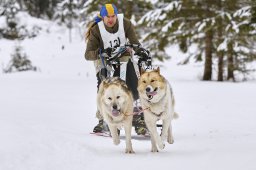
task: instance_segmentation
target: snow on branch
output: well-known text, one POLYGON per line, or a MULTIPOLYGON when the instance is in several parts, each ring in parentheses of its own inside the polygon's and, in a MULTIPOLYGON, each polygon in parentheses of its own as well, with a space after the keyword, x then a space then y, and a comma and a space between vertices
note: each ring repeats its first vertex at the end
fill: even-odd
POLYGON ((155 22, 159 20, 162 20, 160 21, 167 19, 167 13, 175 10, 179 11, 181 8, 181 2, 179 1, 176 1, 166 4, 166 6, 150 11, 143 16, 138 22, 138 24, 142 24, 144 22, 155 22))
POLYGON ((250 17, 251 15, 251 7, 249 6, 245 6, 247 7, 244 7, 240 9, 235 12, 234 12, 233 16, 236 17, 241 17, 239 18, 246 17, 250 17))

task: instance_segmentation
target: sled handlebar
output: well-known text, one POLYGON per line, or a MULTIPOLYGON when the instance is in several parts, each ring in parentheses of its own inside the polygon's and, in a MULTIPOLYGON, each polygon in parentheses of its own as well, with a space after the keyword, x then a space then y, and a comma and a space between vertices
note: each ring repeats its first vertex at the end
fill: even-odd
MULTIPOLYGON (((127 52, 128 49, 133 48, 131 49, 136 48, 143 48, 139 45, 141 44, 125 44, 125 45, 120 47, 118 51, 114 53, 112 53, 112 56, 107 59, 108 64, 109 63, 118 62, 118 60, 122 55, 123 54, 126 52, 127 52)), ((143 63, 144 61, 147 66, 151 66, 152 64, 152 58, 150 52, 149 53, 149 54, 147 58, 146 59, 144 58, 139 57, 138 64, 141 65, 142 63, 142 61, 143 63)), ((113 47, 112 49, 114 49, 113 47)))

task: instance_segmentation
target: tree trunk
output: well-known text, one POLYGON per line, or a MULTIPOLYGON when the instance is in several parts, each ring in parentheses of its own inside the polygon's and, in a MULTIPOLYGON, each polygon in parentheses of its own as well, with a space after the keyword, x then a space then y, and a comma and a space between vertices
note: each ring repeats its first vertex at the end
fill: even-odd
POLYGON ((227 80, 233 79, 231 80, 235 81, 234 72, 234 67, 233 52, 233 46, 232 42, 229 42, 228 45, 228 55, 227 53, 228 59, 228 71, 227 80))
POLYGON ((256 23, 256 6, 256 2, 253 3, 255 3, 253 6, 252 4, 252 8, 251 11, 252 9, 251 23, 256 23))
POLYGON ((126 12, 126 17, 129 19, 131 19, 132 15, 133 6, 134 2, 132 1, 127 1, 126 9, 125 12, 126 10, 125 14, 126 12))
POLYGON ((73 21, 73 8, 72 4, 73 0, 69 0, 69 8, 70 16, 69 31, 69 42, 72 43, 72 35, 73 21))
POLYGON ((223 63, 224 53, 223 52, 219 52, 218 57, 218 81, 223 81, 223 63))
POLYGON ((126 18, 131 19, 133 11, 134 1, 112 1, 117 3, 115 4, 120 11, 119 12, 123 13, 126 18))
POLYGON ((213 32, 211 29, 206 32, 205 41, 205 58, 204 71, 203 80, 211 80, 212 78, 212 56, 213 44, 212 40, 213 36, 213 32))
POLYGON ((23 9, 23 5, 21 1, 22 0, 17 0, 18 3, 20 7, 21 12, 23 9))
MULTIPOLYGON (((218 81, 223 81, 223 59, 224 55, 223 51, 219 51, 218 53, 217 51, 218 59, 218 81)), ((217 20, 218 24, 218 42, 219 40, 218 45, 220 45, 223 41, 223 33, 222 35, 223 27, 222 19, 221 17, 217 20)), ((218 6, 219 10, 222 10, 222 5, 221 1, 223 0, 219 0, 218 2, 218 6)))

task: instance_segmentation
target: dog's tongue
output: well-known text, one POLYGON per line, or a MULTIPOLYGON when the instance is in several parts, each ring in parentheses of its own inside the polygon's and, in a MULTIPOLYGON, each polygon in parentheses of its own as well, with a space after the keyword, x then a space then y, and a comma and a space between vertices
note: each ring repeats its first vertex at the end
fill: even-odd
POLYGON ((116 117, 120 114, 119 110, 113 109, 112 111, 112 115, 116 117))
POLYGON ((147 92, 148 97, 149 96, 153 96, 157 94, 157 92, 155 91, 151 91, 153 92, 147 92))

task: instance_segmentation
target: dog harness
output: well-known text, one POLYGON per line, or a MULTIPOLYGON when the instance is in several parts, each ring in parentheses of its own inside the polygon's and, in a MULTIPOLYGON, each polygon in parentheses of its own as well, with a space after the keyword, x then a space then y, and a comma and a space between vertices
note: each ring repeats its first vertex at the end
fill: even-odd
MULTIPOLYGON (((156 114, 156 113, 151 111, 150 107, 149 107, 145 109, 149 109, 149 110, 154 116, 158 117, 158 119, 163 115, 164 111, 160 112, 160 114, 156 114)), ((152 96, 150 99, 146 100, 149 104, 153 103, 149 100, 153 99, 153 96, 157 94, 155 94, 153 95, 152 96)), ((166 96, 166 92, 163 97, 160 99, 163 100, 166 96)))
POLYGON ((155 116, 159 118, 158 119, 163 115, 164 111, 160 112, 160 114, 156 114, 154 111, 153 113, 149 107, 149 111, 155 116))

